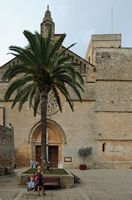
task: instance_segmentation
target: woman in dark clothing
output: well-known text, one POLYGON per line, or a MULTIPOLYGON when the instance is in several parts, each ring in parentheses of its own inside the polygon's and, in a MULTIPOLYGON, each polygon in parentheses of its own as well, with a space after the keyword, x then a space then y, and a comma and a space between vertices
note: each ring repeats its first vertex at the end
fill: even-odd
POLYGON ((38 191, 40 197, 40 191, 42 188, 43 194, 44 195, 45 195, 44 190, 44 178, 43 174, 41 170, 41 168, 39 165, 37 168, 37 172, 36 172, 34 181, 35 185, 34 187, 35 189, 33 190, 38 191))

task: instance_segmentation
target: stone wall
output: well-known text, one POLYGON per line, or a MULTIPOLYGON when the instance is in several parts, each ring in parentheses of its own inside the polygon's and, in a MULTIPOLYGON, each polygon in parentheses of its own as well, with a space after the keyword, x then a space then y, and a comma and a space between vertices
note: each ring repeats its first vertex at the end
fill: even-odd
POLYGON ((91 63, 93 64, 94 62, 94 55, 93 57, 94 52, 96 49, 101 47, 102 49, 102 47, 106 48, 110 47, 108 48, 119 48, 121 45, 121 35, 119 34, 100 34, 96 35, 92 35, 91 40, 88 47, 86 55, 86 60, 87 60, 91 63))
MULTIPOLYGON (((79 148, 86 146, 91 146, 93 149, 92 154, 86 162, 91 168, 131 168, 132 166, 131 154, 132 150, 132 103, 131 105, 132 97, 132 48, 120 48, 120 35, 110 36, 110 39, 104 36, 94 37, 94 44, 91 44, 94 49, 92 53, 93 66, 86 65, 87 73, 84 77, 85 84, 84 85, 84 92, 82 95, 82 103, 79 103, 75 94, 69 89, 70 94, 75 106, 75 112, 71 111, 66 101, 63 102, 63 113, 56 112, 52 115, 48 115, 48 121, 53 123, 53 130, 56 135, 62 133, 67 142, 60 141, 60 145, 53 139, 51 145, 58 146, 59 158, 59 162, 65 167, 78 167, 79 163, 81 162, 77 154, 79 148), (65 161, 65 158, 70 158, 69 162, 65 161), (103 43, 99 40, 103 38, 103 43), (105 38, 109 39, 107 42, 105 38)), ((33 118, 33 113, 31 109, 28 108, 28 104, 25 104, 21 112, 18 112, 18 105, 16 105, 12 111, 11 108, 12 101, 6 102, 3 101, 4 92, 9 83, 5 82, 0 82, 0 122, 7 125, 11 122, 14 128, 15 158, 15 163, 17 167, 22 166, 29 166, 31 160, 36 160, 36 147, 40 145, 40 139, 37 140, 36 128, 40 121, 40 114, 33 118)), ((10 144, 11 135, 6 136, 2 131, 0 135, 4 142, 0 141, 0 145, 6 144, 10 144), (3 137, 8 137, 4 141, 3 137)), ((11 147, 7 148, 10 145, 6 145, 1 150, 2 154, 0 156, 3 156, 6 151, 8 151, 7 155, 11 157, 11 147)), ((50 129, 48 129, 48 134, 50 138, 50 129)), ((7 167, 3 161, 2 166, 7 167)), ((4 67, 0 69, 4 73, 4 67)), ((10 165, 14 162, 13 157, 10 165)))
POLYGON ((132 159, 131 161, 132 153, 132 141, 130 138, 129 140, 125 139, 102 139, 104 140, 99 139, 97 142, 98 162, 96 159, 96 163, 95 168, 125 168, 132 169, 132 159))
POLYGON ((132 96, 131 92, 132 90, 132 48, 119 48, 115 47, 111 48, 108 46, 105 47, 100 45, 95 50, 93 56, 93 60, 96 67, 96 72, 95 95, 96 99, 95 100, 95 121, 96 143, 96 153, 95 166, 93 167, 100 168, 132 168, 131 151, 132 153, 132 135, 131 137, 132 129, 132 106, 131 102, 132 96))
POLYGON ((101 48, 97 48, 94 53, 94 59, 97 71, 96 72, 96 80, 100 81, 103 80, 122 81, 126 80, 127 81, 131 81, 132 79, 131 68, 132 70, 132 48, 103 48, 99 47, 101 48))
POLYGON ((0 125, 0 175, 2 175, 6 174, 11 173, 13 172, 14 164, 14 133, 13 128, 8 128, 0 125))

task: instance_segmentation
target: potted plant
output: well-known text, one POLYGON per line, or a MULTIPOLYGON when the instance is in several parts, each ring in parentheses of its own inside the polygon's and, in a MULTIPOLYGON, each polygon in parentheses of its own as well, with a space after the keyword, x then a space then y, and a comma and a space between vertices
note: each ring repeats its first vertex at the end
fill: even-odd
POLYGON ((87 168, 87 166, 84 162, 88 157, 89 156, 92 154, 92 147, 83 147, 78 150, 78 155, 82 160, 82 164, 79 165, 79 169, 82 170, 86 170, 87 168))

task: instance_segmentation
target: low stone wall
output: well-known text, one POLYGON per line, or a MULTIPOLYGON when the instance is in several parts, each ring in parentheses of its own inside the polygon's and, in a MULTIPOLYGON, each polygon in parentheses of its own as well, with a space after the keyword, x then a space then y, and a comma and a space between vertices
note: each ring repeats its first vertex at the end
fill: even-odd
POLYGON ((13 173, 14 169, 14 132, 13 128, 10 128, 3 126, 0 125, 0 175, 4 175, 6 174, 13 173))
MULTIPOLYGON (((68 174, 66 175, 44 175, 44 177, 52 176, 59 177, 60 183, 60 187, 63 188, 72 188, 74 184, 74 177, 71 173, 67 171, 68 174)), ((24 174, 24 172, 20 172, 22 173, 17 174, 17 180, 19 185, 25 185, 29 180, 31 176, 31 174, 24 174)))

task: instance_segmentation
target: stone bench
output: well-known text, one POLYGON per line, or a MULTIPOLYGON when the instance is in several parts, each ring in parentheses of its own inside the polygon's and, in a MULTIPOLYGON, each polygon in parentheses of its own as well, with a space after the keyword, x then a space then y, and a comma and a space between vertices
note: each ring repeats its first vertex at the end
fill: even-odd
POLYGON ((48 177, 44 177, 44 186, 56 186, 60 187, 60 181, 59 177, 52 176, 50 177, 49 175, 48 177))

